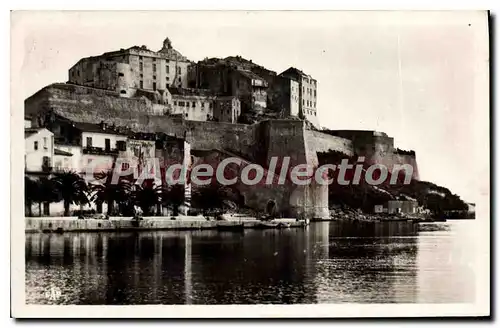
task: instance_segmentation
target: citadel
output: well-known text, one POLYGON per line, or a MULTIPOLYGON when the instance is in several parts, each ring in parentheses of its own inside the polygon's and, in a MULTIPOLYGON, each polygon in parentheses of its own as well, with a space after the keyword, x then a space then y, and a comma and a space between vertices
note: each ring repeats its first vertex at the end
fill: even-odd
MULTIPOLYGON (((327 130, 321 128, 317 117, 318 81, 297 68, 292 67, 278 74, 239 56, 207 59, 194 63, 173 48, 168 37, 159 51, 152 51, 143 46, 135 46, 81 59, 70 69, 68 82, 48 85, 25 100, 25 170, 27 175, 38 176, 47 175, 57 171, 72 170, 82 174, 89 163, 105 160, 112 163, 118 158, 132 158, 143 160, 150 158, 162 158, 164 162, 194 165, 205 163, 219 163, 228 158, 239 158, 244 165, 236 170, 245 170, 244 166, 255 164, 262 166, 267 176, 276 170, 268 167, 272 158, 278 158, 277 168, 283 166, 279 159, 288 158, 290 167, 305 164, 317 169, 325 153, 337 152, 349 157, 365 157, 365 165, 382 164, 390 170, 395 164, 413 166, 413 179, 419 180, 415 152, 396 149, 393 138, 382 132, 351 130, 327 130)), ((282 185, 260 186, 256 188, 242 184, 237 185, 246 206, 263 210, 271 199, 276 204, 278 211, 297 218, 328 218, 328 186, 313 182, 307 185, 297 185, 288 181, 282 185)), ((190 198, 191 186, 186 185, 186 198, 190 198)))

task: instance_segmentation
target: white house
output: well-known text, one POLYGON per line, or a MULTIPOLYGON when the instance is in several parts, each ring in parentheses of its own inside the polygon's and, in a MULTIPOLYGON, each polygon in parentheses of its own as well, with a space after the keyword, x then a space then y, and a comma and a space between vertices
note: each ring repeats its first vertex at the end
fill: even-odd
POLYGON ((128 137, 126 133, 120 132, 114 129, 109 128, 106 124, 99 124, 77 123, 76 127, 81 130, 82 163, 81 168, 82 172, 86 170, 88 166, 92 166, 94 170, 101 171, 109 169, 112 167, 114 160, 118 155, 120 151, 126 151, 126 146, 128 137))
POLYGON ((54 134, 45 128, 27 128, 25 131, 25 172, 30 173, 50 173, 53 165, 54 149, 54 134))
POLYGON ((68 144, 59 144, 56 142, 54 146, 54 166, 53 170, 56 172, 69 171, 81 172, 82 149, 81 146, 72 145, 68 144))

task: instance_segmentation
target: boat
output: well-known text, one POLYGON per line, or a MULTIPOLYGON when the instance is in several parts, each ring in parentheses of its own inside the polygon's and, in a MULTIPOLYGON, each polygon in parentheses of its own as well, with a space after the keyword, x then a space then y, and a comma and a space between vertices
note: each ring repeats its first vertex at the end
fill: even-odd
POLYGON ((278 223, 277 229, 278 228, 290 228, 291 224, 287 222, 282 222, 278 223))
POLYGON ((218 222, 217 223, 217 230, 220 231, 243 231, 244 229, 244 224, 239 222, 224 221, 220 221, 218 222))

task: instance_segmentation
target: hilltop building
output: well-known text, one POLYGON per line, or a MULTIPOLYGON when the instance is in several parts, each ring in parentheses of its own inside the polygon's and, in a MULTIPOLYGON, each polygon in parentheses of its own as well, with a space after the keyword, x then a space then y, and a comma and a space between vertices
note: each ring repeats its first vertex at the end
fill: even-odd
POLYGON ((168 91, 169 93, 171 108, 170 114, 180 116, 187 120, 203 121, 212 120, 214 115, 213 108, 216 97, 210 90, 198 89, 188 89, 171 87, 168 91))
POLYGON ((134 46, 130 48, 105 53, 99 56, 89 57, 79 60, 74 66, 69 69, 69 82, 74 84, 115 91, 122 97, 135 97, 138 90, 157 92, 161 95, 171 86, 176 87, 187 88, 188 84, 187 78, 190 61, 171 46, 173 45, 167 37, 163 43, 163 47, 158 51, 153 51, 144 46, 134 46))
POLYGON ((239 117, 232 118, 234 113, 250 113, 254 115, 273 113, 272 117, 286 118, 291 117, 305 118, 315 126, 319 127, 316 115, 317 84, 315 79, 295 68, 291 68, 279 74, 240 56, 231 56, 224 58, 210 58, 194 63, 189 60, 173 47, 171 42, 167 37, 159 51, 153 51, 144 46, 135 46, 81 59, 69 71, 69 83, 113 92, 117 97, 143 99, 151 101, 152 115, 174 115, 189 120, 218 120, 213 113, 216 103, 223 105, 224 101, 216 102, 217 97, 237 97, 240 109, 234 108, 226 118, 227 111, 218 111, 221 120, 225 122, 237 122, 239 117))
POLYGON ((218 122, 237 123, 238 118, 241 112, 241 103, 237 97, 233 96, 229 96, 225 97, 217 97, 215 102, 214 113, 214 120, 218 122))
POLYGON ((317 80, 306 74, 300 70, 291 66, 290 68, 281 73, 280 76, 294 81, 298 84, 298 97, 299 113, 301 113, 305 119, 309 121, 315 126, 319 126, 317 115, 317 80))
POLYGON ((248 66, 242 66, 225 59, 212 58, 201 61, 190 67, 189 78, 189 84, 193 87, 198 88, 209 89, 213 92, 222 96, 237 96, 241 103, 242 112, 248 112, 250 111, 260 113, 264 112, 267 106, 267 92, 268 84, 266 80, 251 71, 248 66))

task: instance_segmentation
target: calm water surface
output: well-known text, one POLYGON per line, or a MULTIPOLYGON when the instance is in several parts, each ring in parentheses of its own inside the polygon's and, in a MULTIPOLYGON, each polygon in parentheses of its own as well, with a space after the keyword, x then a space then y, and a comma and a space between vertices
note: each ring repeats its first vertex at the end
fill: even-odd
POLYGON ((314 223, 304 229, 268 230, 248 230, 243 233, 208 231, 182 232, 165 231, 161 232, 26 234, 26 299, 29 304, 251 304, 274 303, 443 303, 473 302, 475 293, 473 264, 474 248, 469 237, 473 233, 474 221, 441 224, 449 230, 430 232, 418 232, 418 225, 409 223, 362 223, 332 222, 314 223))

